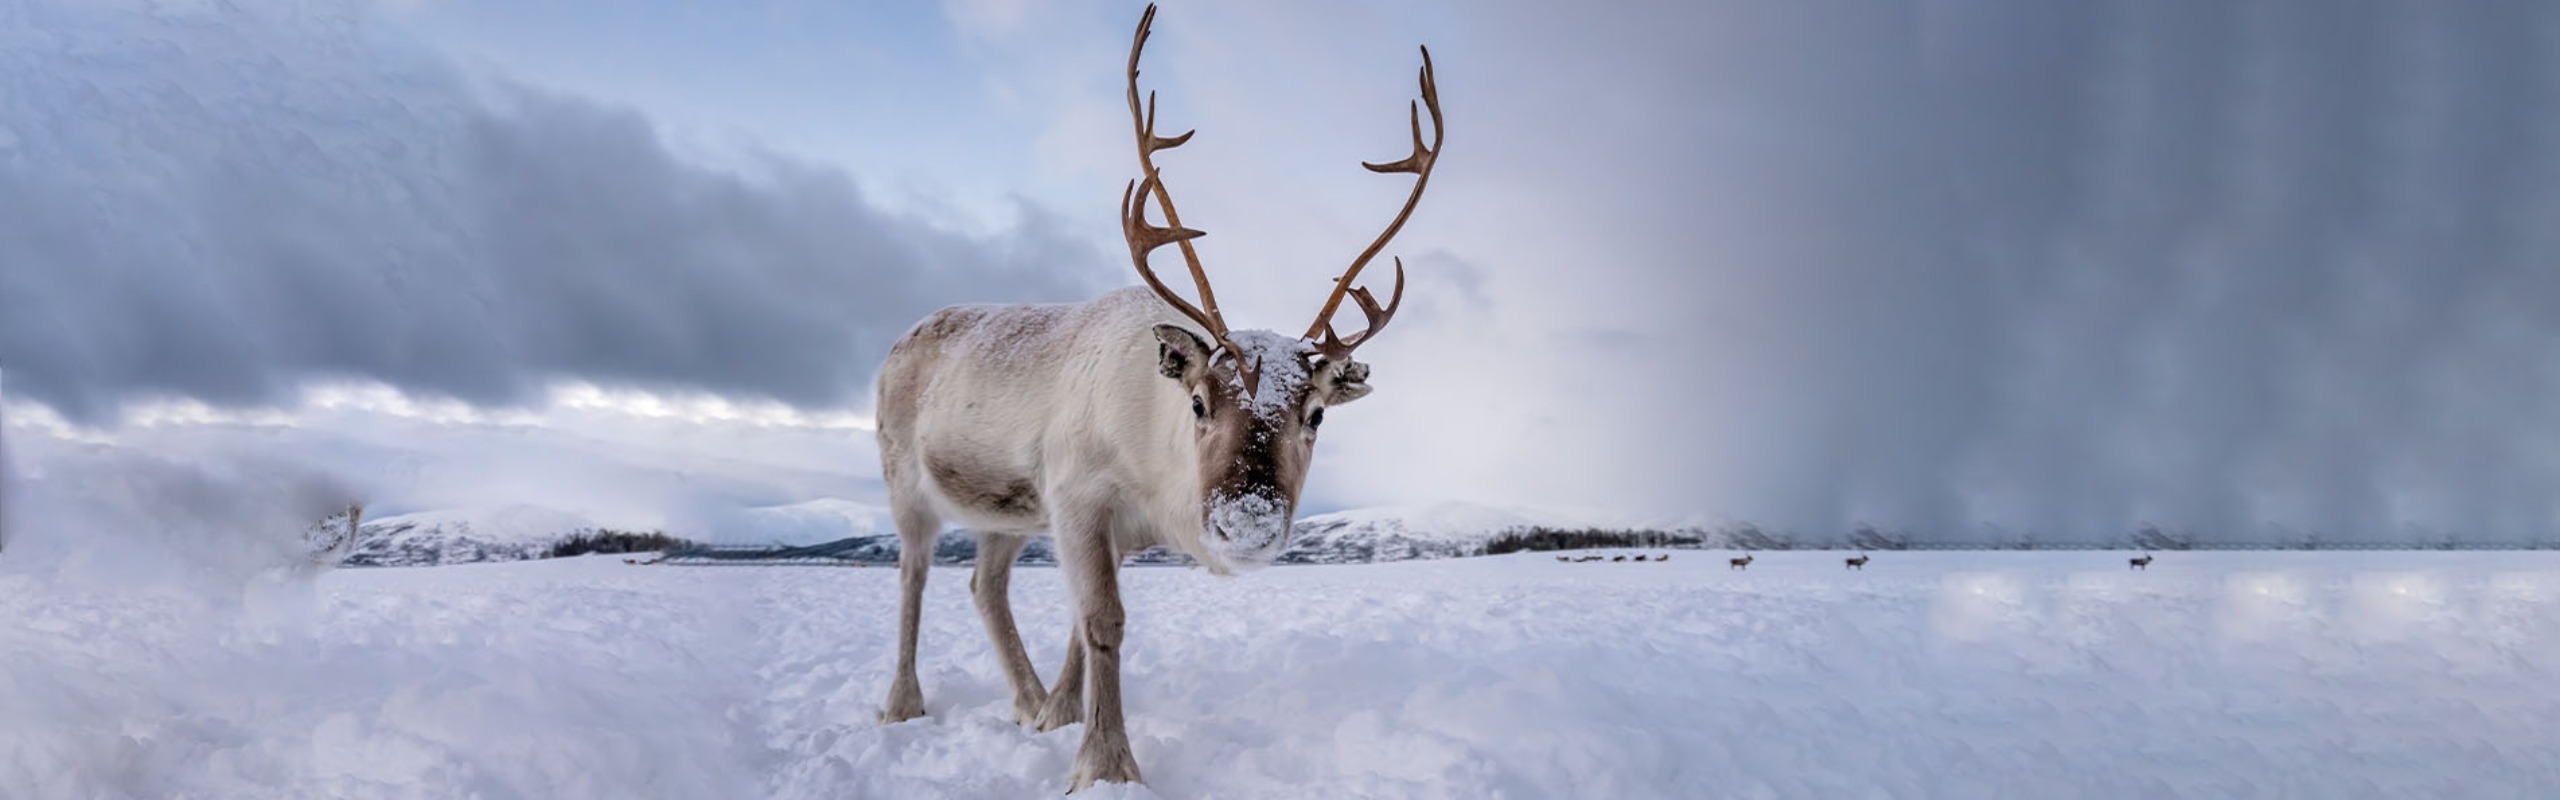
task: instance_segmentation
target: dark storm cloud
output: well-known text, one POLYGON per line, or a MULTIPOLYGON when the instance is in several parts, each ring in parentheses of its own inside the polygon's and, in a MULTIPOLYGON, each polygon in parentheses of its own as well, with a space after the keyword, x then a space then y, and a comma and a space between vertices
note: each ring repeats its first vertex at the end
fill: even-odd
POLYGON ((1470 85, 1505 84, 1510 97, 1479 97, 1471 112, 1512 116, 1478 126, 1472 159, 1563 164, 1544 189, 1559 196, 1620 199, 1587 239, 1627 241, 1612 263, 1557 265, 1626 287, 1622 300, 1673 321, 1645 392, 1653 406, 1619 436, 1663 501, 1830 536, 1863 519, 1950 539, 1980 539, 1986 524, 2056 540, 2110 538, 2146 520, 2232 540, 2290 536, 2549 538, 2560 522, 2560 101, 2560 6, 2524 3, 1736 3, 1620 7, 1605 13, 1524 6, 1474 21, 1443 67, 1468 66, 1470 85))
POLYGON ((1770 50, 1736 112, 1808 133, 1748 145, 1766 228, 1746 281, 1779 358, 1759 363, 1773 378, 1735 389, 1780 423, 1764 446, 1808 452, 1782 483, 1808 504, 1771 511, 1831 532, 1862 517, 1970 539, 1981 522, 2063 538, 2101 538, 2147 520, 2227 538, 2404 536, 2403 524, 2493 538, 2547 537, 2555 526, 2555 346, 2560 346, 2555 220, 2555 11, 2547 5, 2372 3, 2046 3, 1988 8, 1946 2, 1884 26, 1803 26, 1785 47, 1824 55, 1801 66, 1821 77, 1784 77, 1795 57, 1770 50))
POLYGON ((1108 277, 1099 255, 1027 202, 1009 230, 981 236, 885 210, 842 173, 777 157, 720 171, 677 157, 638 113, 521 87, 468 88, 448 65, 327 4, 236 7, 159 16, 92 4, 36 4, 0 12, 26 23, 1 34, 0 87, 0 357, 13 392, 82 419, 101 419, 125 399, 173 394, 233 405, 274 401, 311 376, 361 377, 485 404, 521 401, 556 377, 771 397, 806 406, 860 401, 885 346, 922 314, 953 301, 1077 298, 1108 277))

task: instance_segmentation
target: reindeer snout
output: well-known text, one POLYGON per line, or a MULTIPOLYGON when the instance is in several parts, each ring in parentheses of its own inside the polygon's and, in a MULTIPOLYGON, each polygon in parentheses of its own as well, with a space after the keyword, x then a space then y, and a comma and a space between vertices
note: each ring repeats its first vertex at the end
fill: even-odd
POLYGON ((1285 544, 1292 510, 1287 503, 1256 494, 1214 496, 1209 504, 1203 542, 1222 559, 1236 566, 1256 566, 1270 562, 1285 544))

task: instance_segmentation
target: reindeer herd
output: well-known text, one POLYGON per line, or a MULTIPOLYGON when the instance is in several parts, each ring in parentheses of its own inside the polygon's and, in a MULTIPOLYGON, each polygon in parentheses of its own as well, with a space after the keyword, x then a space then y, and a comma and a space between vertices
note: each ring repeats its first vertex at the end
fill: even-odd
MULTIPOLYGON (((1560 563, 1628 562, 1665 562, 1671 559, 1670 553, 1652 555, 1640 554, 1630 556, 1623 554, 1556 555, 1555 560, 1560 563)), ((1871 556, 1862 551, 1858 556, 1844 558, 1844 570, 1862 571, 1871 560, 1871 556)), ((1757 559, 1754 554, 1746 552, 1743 556, 1728 559, 1729 570, 1745 570, 1757 559)), ((2129 569, 2146 571, 2155 558, 2151 553, 2146 552, 2142 556, 2129 559, 2129 569)))
POLYGON ((1624 554, 1611 555, 1595 554, 1580 556, 1571 556, 1559 555, 1555 557, 1558 562, 1573 563, 1584 563, 1605 561, 1614 562, 1645 562, 1649 560, 1659 562, 1668 562, 1672 556, 1666 553, 1657 555, 1638 554, 1631 557, 1624 554))

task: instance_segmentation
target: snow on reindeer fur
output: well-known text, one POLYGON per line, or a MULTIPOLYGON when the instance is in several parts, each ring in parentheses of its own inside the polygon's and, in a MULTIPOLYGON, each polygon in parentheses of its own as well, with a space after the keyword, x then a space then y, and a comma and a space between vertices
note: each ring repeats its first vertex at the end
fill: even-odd
POLYGON ((1259 382, 1247 404, 1249 412, 1267 421, 1294 411, 1292 400, 1298 397, 1298 389, 1310 383, 1309 359, 1314 352, 1313 345, 1301 339, 1261 330, 1230 331, 1229 337, 1243 353, 1248 363, 1256 368, 1259 382))

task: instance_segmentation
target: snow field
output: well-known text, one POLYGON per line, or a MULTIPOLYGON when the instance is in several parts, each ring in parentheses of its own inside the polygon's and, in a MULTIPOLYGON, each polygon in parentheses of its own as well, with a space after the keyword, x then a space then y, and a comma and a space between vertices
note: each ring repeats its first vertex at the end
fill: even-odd
MULTIPOLYGON (((2127 571, 2123 552, 1879 553, 1864 573, 1842 570, 1839 552, 1762 553, 1749 571, 1728 570, 1724 553, 1683 551, 1672 562, 1559 564, 1546 554, 1363 566, 1277 568, 1230 580, 1179 567, 1124 570, 1130 625, 1124 665, 1131 738, 1148 786, 1097 788, 1095 797, 2531 797, 2559 784, 2560 554, 2523 552, 2163 553, 2149 572, 2127 571)), ((0 721, 0 797, 1036 797, 1060 793, 1082 726, 1041 734, 1012 725, 1007 689, 967 596, 968 569, 935 569, 928 589, 921 669, 929 717, 885 728, 874 721, 894 656, 895 570, 815 567, 644 568, 598 559, 339 572, 229 600, 0 574, 0 721)), ((1055 676, 1068 620, 1055 570, 1016 570, 1016 611, 1043 677, 1055 676)))

